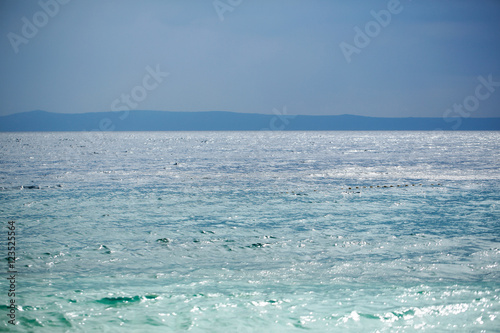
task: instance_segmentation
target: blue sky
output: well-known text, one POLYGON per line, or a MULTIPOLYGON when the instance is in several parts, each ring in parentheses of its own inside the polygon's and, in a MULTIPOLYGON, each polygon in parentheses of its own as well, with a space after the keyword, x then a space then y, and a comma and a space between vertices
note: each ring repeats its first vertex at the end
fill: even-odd
POLYGON ((349 114, 391 117, 442 117, 444 113, 458 117, 459 111, 452 105, 468 103, 467 116, 480 117, 500 116, 500 1, 494 0, 395 0, 345 1, 323 0, 140 0, 49 0, 31 1, 3 0, 0 4, 0 36, 1 115, 40 109, 53 112, 76 113, 126 109, 184 111, 227 111, 271 114, 274 109, 287 110, 288 114, 325 115, 349 114))

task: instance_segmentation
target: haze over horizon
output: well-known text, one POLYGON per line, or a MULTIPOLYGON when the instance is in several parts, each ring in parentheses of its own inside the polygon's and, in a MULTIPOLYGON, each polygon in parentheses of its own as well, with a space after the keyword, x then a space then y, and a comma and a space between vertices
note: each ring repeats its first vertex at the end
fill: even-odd
POLYGON ((273 114, 274 110, 285 110, 289 114, 314 115, 334 115, 349 114, 377 117, 500 117, 500 2, 492 0, 474 2, 463 0, 452 1, 366 0, 344 2, 336 1, 221 0, 211 1, 97 1, 59 0, 21 1, 7 0, 0 4, 1 59, 0 72, 2 79, 0 116, 35 110, 63 113, 83 113, 115 110, 216 111, 273 114))

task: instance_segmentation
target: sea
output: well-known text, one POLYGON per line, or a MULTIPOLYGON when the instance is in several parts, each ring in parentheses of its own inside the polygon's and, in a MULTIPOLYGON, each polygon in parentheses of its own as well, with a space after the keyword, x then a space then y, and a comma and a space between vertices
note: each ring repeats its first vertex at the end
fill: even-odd
POLYGON ((0 222, 2 263, 0 286, 0 331, 19 332, 434 332, 500 332, 500 132, 429 131, 425 132, 314 132, 260 131, 252 132, 72 132, 0 133, 0 222))

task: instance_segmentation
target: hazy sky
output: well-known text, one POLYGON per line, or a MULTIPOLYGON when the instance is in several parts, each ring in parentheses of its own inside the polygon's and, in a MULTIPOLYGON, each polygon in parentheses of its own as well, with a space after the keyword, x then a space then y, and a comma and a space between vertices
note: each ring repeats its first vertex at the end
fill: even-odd
POLYGON ((53 112, 76 113, 128 109, 182 111, 207 111, 214 110, 271 114, 274 108, 281 110, 285 107, 289 114, 351 114, 377 116, 441 116, 445 113, 459 115, 459 108, 454 110, 453 105, 465 104, 465 114, 478 117, 500 116, 500 1, 496 0, 381 0, 150 0, 45 0, 35 1, 1 0, 0 5, 0 42, 1 115, 40 109, 53 112))

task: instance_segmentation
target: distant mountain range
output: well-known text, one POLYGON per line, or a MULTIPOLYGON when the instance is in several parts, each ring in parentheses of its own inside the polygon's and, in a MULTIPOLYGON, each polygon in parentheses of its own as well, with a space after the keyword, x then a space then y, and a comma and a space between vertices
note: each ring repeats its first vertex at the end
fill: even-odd
POLYGON ((204 131, 287 130, 291 131, 296 130, 440 130, 500 130, 500 118, 451 118, 447 119, 439 118, 389 118, 348 115, 325 116, 287 115, 270 115, 215 111, 205 112, 134 111, 86 113, 82 114, 72 114, 52 113, 38 110, 0 117, 0 131, 5 132, 30 131, 204 131))

